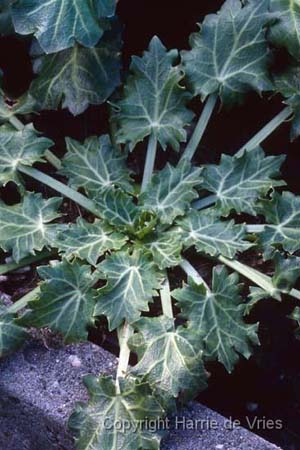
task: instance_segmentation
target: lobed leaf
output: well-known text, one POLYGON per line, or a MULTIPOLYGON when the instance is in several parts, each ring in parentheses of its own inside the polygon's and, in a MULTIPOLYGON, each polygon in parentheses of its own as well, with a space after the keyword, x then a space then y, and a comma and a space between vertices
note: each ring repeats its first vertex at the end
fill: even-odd
POLYGON ((115 89, 120 83, 120 69, 121 65, 120 54, 121 42, 119 29, 105 34, 103 38, 97 46, 92 48, 87 48, 76 45, 69 49, 50 55, 44 55, 37 46, 33 47, 32 54, 34 58, 34 63, 33 67, 38 76, 32 83, 29 91, 30 95, 34 98, 41 109, 57 109, 60 105, 64 108, 68 108, 73 115, 78 115, 84 112, 90 104, 95 105, 101 104, 106 101, 115 89))
POLYGON ((129 343, 130 348, 138 353, 139 360, 137 365, 131 370, 134 375, 143 375, 153 385, 175 397, 183 390, 195 393, 206 388, 206 383, 207 375, 204 368, 202 360, 202 352, 199 345, 199 335, 191 331, 187 331, 184 327, 179 327, 175 330, 173 319, 163 316, 154 318, 142 318, 133 325, 138 329, 139 333, 130 338, 129 343))
POLYGON ((40 251, 46 246, 50 246, 58 225, 50 223, 61 215, 57 211, 62 201, 62 198, 53 197, 47 200, 42 198, 41 194, 27 193, 24 197, 21 203, 10 206, 0 201, 0 247, 5 251, 12 251, 13 259, 17 262, 30 254, 35 254, 35 251, 40 251))
POLYGON ((182 244, 182 235, 176 229, 172 229, 172 230, 159 233, 150 234, 147 238, 141 242, 142 249, 146 250, 152 257, 155 263, 161 270, 179 265, 182 258, 181 256, 182 244))
POLYGON ((14 33, 14 29, 12 21, 11 12, 11 0, 1 0, 0 5, 0 35, 3 36, 9 35, 14 33))
POLYGON ((130 323, 138 319, 142 311, 149 311, 148 303, 152 302, 152 298, 160 287, 162 279, 161 275, 152 261, 140 251, 135 251, 132 255, 127 251, 119 251, 107 257, 98 267, 100 273, 107 281, 106 286, 98 291, 98 299, 95 311, 97 315, 106 315, 108 319, 110 331, 116 328, 125 320, 130 323))
POLYGON ((266 217, 267 223, 264 230, 260 235, 260 241, 265 250, 265 256, 267 259, 271 257, 277 247, 281 247, 286 251, 290 253, 294 253, 300 249, 300 197, 295 195, 285 190, 281 195, 276 192, 273 193, 271 200, 262 200, 259 205, 258 212, 266 217))
POLYGON ((130 173, 126 166, 126 155, 122 153, 112 145, 108 135, 104 135, 99 138, 95 136, 89 138, 82 144, 75 140, 70 138, 66 138, 67 148, 68 151, 63 160, 63 166, 61 173, 69 179, 70 186, 77 189, 82 187, 88 196, 98 199, 104 192, 117 186, 128 192, 133 192, 133 187, 130 177, 130 173))
POLYGON ((116 110, 112 118, 117 122, 118 129, 116 133, 117 143, 129 143, 131 150, 147 136, 154 134, 164 149, 169 145, 178 151, 180 142, 186 141, 186 135, 185 126, 189 124, 194 114, 185 107, 191 96, 180 83, 184 76, 182 69, 177 63, 178 57, 177 49, 168 52, 161 42, 158 37, 154 37, 150 43, 148 51, 144 53, 143 57, 133 57, 130 69, 130 75, 124 86, 124 92, 122 98, 116 104, 116 110))
POLYGON ((298 306, 297 305, 289 316, 287 316, 287 317, 297 322, 298 327, 294 330, 294 332, 296 339, 300 339, 300 307, 298 306))
POLYGON ((18 349, 23 343, 27 336, 25 329, 16 323, 14 315, 7 313, 4 308, 0 308, 0 358, 4 357, 18 349))
POLYGON ((0 121, 5 122, 14 116, 19 115, 25 115, 35 113, 40 109, 36 101, 28 92, 19 98, 17 99, 7 99, 3 92, 0 91, 0 121))
POLYGON ((190 163, 184 160, 174 168, 168 163, 161 171, 154 175, 146 190, 140 197, 140 202, 141 207, 157 214, 161 222, 165 224, 171 224, 177 216, 182 216, 190 206, 191 201, 197 197, 197 193, 195 189, 202 181, 201 174, 203 169, 192 167, 190 163))
POLYGON ((83 378, 91 399, 87 405, 78 404, 69 420, 69 426, 75 433, 77 437, 76 450, 159 450, 161 437, 156 431, 152 431, 146 426, 147 421, 156 421, 162 417, 163 411, 156 399, 152 396, 151 391, 147 383, 140 383, 130 380, 120 380, 121 393, 118 393, 113 379, 109 377, 96 377, 89 375, 83 378))
POLYGON ((274 75, 275 87, 277 91, 285 97, 285 103, 291 107, 294 113, 291 129, 291 140, 296 139, 300 134, 300 68, 298 64, 291 64, 287 69, 279 74, 274 75))
MULTIPOLYGON (((270 298, 270 293, 259 287, 255 286, 250 286, 249 290, 250 290, 249 296, 248 297, 247 302, 245 305, 244 316, 248 316, 251 313, 253 308, 262 300, 270 298)), ((271 297, 279 301, 281 300, 281 297, 271 297)))
POLYGON ((19 320, 21 324, 37 328, 48 327, 61 333, 66 343, 85 341, 88 337, 88 327, 94 324, 93 316, 95 305, 95 295, 96 291, 92 288, 97 279, 97 275, 91 273, 91 267, 87 265, 82 265, 78 262, 70 263, 64 260, 61 262, 51 262, 51 266, 43 266, 38 268, 38 272, 40 276, 44 281, 41 285, 41 292, 38 300, 35 300, 29 303, 30 310, 23 315, 19 320))
POLYGON ((203 252, 213 256, 217 256, 221 254, 229 258, 233 258, 238 252, 243 252, 250 248, 253 244, 245 241, 246 234, 246 229, 245 225, 236 225, 233 220, 227 221, 221 221, 217 210, 213 209, 209 209, 200 212, 192 211, 185 217, 178 221, 178 225, 183 231, 182 236, 184 244, 187 248, 194 244, 198 252, 203 252))
POLYGON ((157 225, 158 219, 155 213, 154 213, 147 211, 143 211, 142 209, 138 209, 137 215, 136 215, 135 219, 134 228, 132 231, 136 238, 142 240, 157 229, 157 225))
POLYGON ((54 144, 50 139, 40 137, 31 124, 27 124, 22 131, 15 130, 11 125, 4 125, 0 127, 0 185, 5 186, 10 181, 14 181, 22 191, 22 179, 18 172, 18 168, 19 164, 31 166, 36 162, 42 162, 45 151, 54 144))
POLYGON ((188 83, 195 95, 200 94, 204 100, 208 95, 215 93, 219 94, 223 103, 228 104, 240 102, 248 91, 254 90, 259 92, 273 89, 268 73, 268 65, 270 57, 270 53, 265 35, 265 28, 270 20, 268 9, 269 0, 251 0, 244 2, 237 0, 227 0, 217 14, 210 14, 204 19, 199 32, 192 35, 190 40, 191 50, 182 52, 183 63, 188 83))
POLYGON ((298 0, 270 0, 270 11, 276 15, 277 19, 270 28, 268 35, 269 40, 276 46, 281 47, 285 47, 294 58, 300 60, 300 5, 298 0))
MULTIPOLYGON (((273 298, 279 301, 283 300, 282 299, 280 294, 282 293, 289 294, 300 277, 300 258, 295 256, 290 256, 284 257, 280 252, 276 251, 273 256, 275 267, 274 274, 271 280, 275 290, 277 288, 277 295, 273 294, 273 298)), ((245 315, 249 315, 254 306, 259 302, 264 299, 270 298, 270 292, 261 288, 250 286, 250 294, 246 306, 245 315)))
POLYGON ((268 193, 273 187, 285 185, 285 182, 276 179, 280 172, 280 167, 286 156, 270 156, 266 157, 262 149, 258 148, 244 151, 241 155, 230 156, 222 154, 220 165, 207 165, 202 172, 203 180, 202 187, 217 195, 217 207, 222 215, 228 215, 233 209, 237 212, 244 212, 256 215, 256 203, 258 199, 268 193))
POLYGON ((122 248, 127 241, 126 236, 116 231, 109 225, 100 220, 96 220, 92 223, 90 223, 81 218, 78 218, 76 224, 72 224, 65 230, 57 235, 56 241, 56 245, 63 253, 64 257, 69 259, 76 257, 83 259, 95 266, 100 256, 110 250, 118 250, 122 248))
POLYGON ((239 358, 239 354, 243 355, 245 358, 249 358, 251 354, 251 344, 258 344, 257 328, 257 324, 249 325, 244 322, 243 318, 245 307, 239 294, 241 286, 238 283, 238 275, 235 273, 229 275, 224 265, 213 269, 212 290, 207 289, 202 285, 198 285, 189 279, 189 284, 172 292, 172 296, 177 300, 183 316, 188 320, 188 330, 196 332, 203 333, 203 341, 205 348, 205 353, 208 357, 217 359, 224 365, 228 372, 232 371, 239 358))
POLYGON ((102 36, 107 26, 106 22, 103 19, 114 16, 117 0, 46 0, 17 0, 12 3, 12 14, 14 26, 17 33, 25 35, 34 34, 45 53, 54 53, 72 47, 77 43, 87 47, 91 47, 95 46, 102 36))
POLYGON ((95 199, 94 200, 98 208, 102 213, 104 219, 111 225, 119 228, 122 230, 128 230, 132 231, 135 227, 135 222, 138 217, 139 211, 137 207, 133 201, 133 198, 122 191, 118 189, 113 190, 108 190, 95 199))
POLYGON ((300 277, 300 257, 292 256, 285 258, 279 252, 275 254, 275 271, 274 275, 272 279, 274 286, 280 290, 285 293, 289 293, 296 283, 296 282, 300 277))
MULTIPOLYGON (((8 98, 4 92, 1 87, 3 74, 0 68, 0 121, 4 122, 8 120, 12 117, 17 114, 29 114, 33 112, 36 112, 38 108, 34 99, 27 92, 17 100, 8 98)), ((0 34, 1 32, 1 11, 0 13, 0 34)))

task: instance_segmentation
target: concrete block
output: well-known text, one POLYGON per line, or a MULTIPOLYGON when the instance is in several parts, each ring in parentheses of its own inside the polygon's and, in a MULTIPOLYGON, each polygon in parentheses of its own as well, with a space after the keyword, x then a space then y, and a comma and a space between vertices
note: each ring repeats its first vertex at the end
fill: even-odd
MULTIPOLYGON (((87 395, 81 380, 82 376, 89 373, 98 374, 110 374, 115 372, 117 361, 113 355, 102 349, 90 343, 77 345, 70 345, 62 348, 48 349, 39 341, 33 341, 29 342, 18 352, 0 362, 0 450, 74 450, 73 440, 65 425, 76 401, 87 401, 87 395)), ((224 417, 197 403, 193 403, 171 420, 171 431, 169 437, 165 439, 162 445, 162 450, 277 450, 277 447, 265 441, 254 434, 240 427, 231 430, 226 428, 228 422, 224 417), (190 421, 196 424, 189 429, 190 425, 190 421), (207 429, 213 423, 213 429, 207 429), (188 426, 183 423, 188 421, 188 426), (196 426, 200 422, 201 426, 196 426)))

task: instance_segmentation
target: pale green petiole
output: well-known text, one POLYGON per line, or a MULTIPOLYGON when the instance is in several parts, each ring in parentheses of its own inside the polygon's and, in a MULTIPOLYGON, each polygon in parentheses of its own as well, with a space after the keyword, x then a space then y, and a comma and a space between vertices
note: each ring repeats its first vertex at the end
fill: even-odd
MULTIPOLYGON (((274 286, 271 277, 268 276, 240 262, 235 260, 231 260, 221 255, 218 258, 219 261, 242 275, 247 278, 260 287, 269 294, 269 295, 277 300, 281 300, 281 291, 274 286)), ((210 289, 207 284, 196 270, 187 260, 183 260, 180 266, 193 281, 198 284, 203 284, 209 291, 210 289)), ((300 291, 293 289, 287 294, 293 297, 300 300, 300 291)))
POLYGON ((9 121, 16 129, 20 131, 23 130, 24 126, 24 124, 15 116, 11 116, 9 119, 9 121))
MULTIPOLYGON (((268 276, 240 262, 235 260, 231 260, 221 255, 218 257, 219 261, 236 271, 250 280, 256 284, 268 293, 272 297, 278 300, 282 299, 281 298, 280 291, 273 285, 271 277, 268 276)), ((300 299, 300 291, 296 290, 297 289, 293 289, 287 294, 295 298, 300 299)))
POLYGON ((157 139, 153 132, 149 138, 145 164, 143 177, 141 189, 141 192, 144 192, 146 190, 147 186, 151 180, 154 169, 155 162, 157 150, 157 139))
POLYGON ((277 288, 275 288, 270 277, 240 262, 235 260, 231 260, 221 255, 218 258, 220 262, 225 264, 239 273, 252 281, 267 292, 276 299, 280 300, 280 294, 277 288))
POLYGON ((16 313, 27 306, 29 302, 30 302, 36 299, 40 292, 40 287, 38 286, 20 299, 14 303, 14 304, 7 308, 6 312, 11 314, 15 314, 16 313))
POLYGON ((195 268, 185 259, 184 258, 180 264, 180 266, 184 271, 187 275, 189 277, 197 284, 203 284, 206 288, 206 289, 210 291, 210 289, 208 285, 195 268))
POLYGON ((48 251, 44 251, 37 254, 38 255, 33 255, 23 259, 17 263, 18 262, 13 262, 5 264, 0 265, 0 275, 2 275, 7 273, 21 268, 44 259, 48 258, 52 256, 54 252, 48 251))
POLYGON ((216 203, 217 199, 217 195, 212 195, 196 200, 192 203, 193 208, 200 210, 205 208, 211 206, 216 203))
POLYGON ((20 165, 18 169, 21 173, 25 174, 46 185, 60 193, 63 196, 67 197, 90 212, 96 216, 101 218, 101 213, 94 202, 78 192, 70 188, 64 184, 53 178, 34 168, 20 165))
POLYGON ((263 232, 266 226, 265 224, 255 224, 251 225, 247 225, 246 228, 248 233, 259 233, 263 232))
POLYGON ((163 283, 160 293, 162 307, 163 313, 166 317, 171 318, 175 317, 174 316, 173 312, 171 295, 170 290, 170 286, 168 277, 167 276, 163 283))
POLYGON ((55 169, 60 170, 62 166, 62 164, 60 160, 54 153, 49 150, 46 150, 44 155, 47 160, 55 169))
POLYGON ((293 111, 290 107, 286 107, 277 115, 266 125, 251 139, 244 145, 239 150, 239 151, 235 154, 239 156, 246 149, 251 150, 257 147, 275 131, 278 127, 292 116, 293 111))
POLYGON ((218 98, 218 94, 213 94, 208 97, 197 124, 188 144, 186 147, 184 152, 180 160, 186 159, 191 161, 200 143, 206 129, 215 107, 218 98))
POLYGON ((118 336, 120 348, 120 352, 118 365, 116 379, 116 383, 117 393, 120 394, 120 390, 119 379, 125 377, 128 369, 130 354, 130 350, 128 346, 128 342, 129 338, 133 335, 134 331, 131 325, 130 325, 126 321, 123 326, 118 329, 118 336))
MULTIPOLYGON (((257 147, 267 138, 283 123, 291 117, 293 113, 292 109, 290 107, 286 107, 266 125, 252 138, 244 145, 240 148, 236 154, 236 156, 240 156, 244 150, 251 150, 257 147)), ((214 204, 217 200, 217 195, 210 195, 196 201, 192 204, 194 208, 199 210, 205 208, 214 204)))

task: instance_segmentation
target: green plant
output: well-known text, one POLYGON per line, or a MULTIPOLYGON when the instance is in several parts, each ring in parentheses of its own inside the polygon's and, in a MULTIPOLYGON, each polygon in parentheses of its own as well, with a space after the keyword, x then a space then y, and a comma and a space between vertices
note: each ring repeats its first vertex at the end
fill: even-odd
MULTIPOLYGON (((206 360, 218 360, 230 373, 241 355, 248 358, 258 343, 257 324, 247 324, 246 317, 258 301, 270 297, 280 301, 284 293, 300 300, 300 292, 294 287, 300 275, 300 198, 284 189, 285 183, 279 177, 283 156, 266 156, 260 145, 279 125, 293 116, 292 138, 299 135, 299 23, 292 21, 299 14, 297 2, 269 0, 227 0, 219 13, 207 16, 198 32, 191 36, 191 50, 180 53, 176 50, 168 51, 156 36, 142 57, 133 57, 127 78, 114 95, 110 96, 120 84, 120 27, 114 17, 117 0, 73 1, 2 1, 0 19, 2 33, 34 34, 32 55, 37 76, 26 94, 11 106, 2 92, 0 103, 0 120, 6 123, 0 127, 0 184, 15 183, 21 197, 18 204, 0 203, 0 248, 12 255, 13 262, 0 266, 0 274, 42 259, 50 259, 49 265, 38 268, 41 284, 10 307, 0 307, 0 356, 5 355, 19 347, 26 338, 28 327, 49 327, 61 333, 66 343, 84 341, 98 316, 106 316, 111 331, 118 329, 120 356, 116 379, 101 376, 84 378, 91 398, 87 405, 78 405, 69 423, 77 436, 77 448, 81 450, 159 449, 161 433, 147 429, 146 420, 162 418, 171 411, 178 396, 188 400, 207 385, 206 360), (219 98, 225 107, 240 103, 250 90, 281 92, 289 105, 233 156, 223 155, 219 163, 197 167, 191 162, 219 98), (91 138, 82 143, 66 138, 67 152, 62 160, 50 151, 52 141, 41 136, 30 123, 25 125, 16 117, 43 109, 66 108, 78 115, 90 104, 100 104, 110 97, 110 134, 91 138), (295 60, 283 74, 272 76, 270 62, 272 54, 268 40, 276 45, 285 46, 295 60), (128 152, 136 151, 137 144, 148 139, 148 146, 142 182, 126 165, 128 152), (239 255, 251 249, 273 263, 274 275, 270 277, 239 261, 239 255), (206 282, 189 261, 198 254, 215 262, 211 283, 206 282), (154 172, 157 151, 171 148, 181 154, 176 165, 167 164, 162 170, 154 172), (206 103, 184 151, 181 144, 187 141, 187 129, 195 115, 189 107, 191 99, 200 96, 206 103), (80 206, 80 215, 75 223, 66 223, 60 208, 64 196, 80 206), (58 192, 61 196, 46 198, 25 188, 30 178, 58 192), (45 161, 51 162, 64 181, 59 181, 32 166, 45 161), (173 269, 178 266, 188 277, 181 288, 172 289, 173 269), (238 273, 253 283, 248 298, 243 298, 238 273), (138 363, 131 369, 128 365, 131 350, 138 355, 138 363), (154 300, 161 315, 145 315, 154 300), (113 426, 116 419, 128 425, 121 430, 113 426), (239 223, 241 213, 246 213, 250 223, 239 223), (282 27, 292 31, 283 39, 282 27), (176 316, 171 298, 180 312, 176 316)), ((298 308, 291 317, 299 322, 298 308)))

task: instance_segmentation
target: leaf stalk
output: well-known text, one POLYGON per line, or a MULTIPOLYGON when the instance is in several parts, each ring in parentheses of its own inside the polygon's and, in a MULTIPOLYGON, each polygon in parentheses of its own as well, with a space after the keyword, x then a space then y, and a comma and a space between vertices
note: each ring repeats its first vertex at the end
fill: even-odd
POLYGON ((218 98, 218 94, 211 94, 208 98, 205 104, 194 131, 186 148, 180 160, 186 159, 189 161, 191 161, 201 141, 213 112, 218 98))
POLYGON ((192 204, 193 208, 200 210, 205 208, 211 206, 216 203, 217 199, 217 195, 213 195, 215 194, 208 196, 194 201, 192 204))
POLYGON ((244 150, 251 150, 257 147, 275 131, 278 127, 292 116, 293 111, 290 107, 286 107, 278 114, 268 123, 244 145, 243 145, 235 155, 240 156, 244 150))
POLYGON ((40 291, 40 286, 38 286, 34 289, 17 301, 14 304, 7 308, 6 312, 11 314, 15 314, 16 313, 27 306, 29 302, 33 301, 39 295, 40 291))
POLYGON ((126 321, 123 326, 119 328, 118 333, 120 349, 119 361, 117 370, 116 381, 116 385, 117 393, 119 394, 121 393, 120 388, 119 379, 125 377, 128 368, 130 355, 130 350, 128 346, 128 342, 129 338, 133 335, 134 331, 130 324, 126 321))
POLYGON ((0 265, 0 275, 2 275, 12 271, 17 270, 21 268, 44 259, 49 258, 54 254, 54 252, 48 251, 43 251, 37 254, 23 259, 17 263, 18 262, 13 262, 5 264, 0 265))
POLYGON ((246 225, 247 232, 250 233, 260 233, 264 231, 266 225, 264 224, 249 224, 251 225, 246 225))
POLYGON ((260 287, 267 292, 273 297, 278 300, 280 300, 280 294, 277 288, 275 288, 272 282, 271 278, 266 275, 261 273, 255 269, 235 260, 231 260, 221 255, 218 258, 218 260, 239 273, 249 279, 260 287))
MULTIPOLYGON (((257 147, 267 138, 283 123, 290 118, 293 113, 292 109, 290 107, 286 107, 278 114, 267 124, 252 138, 244 145, 240 148, 236 154, 236 156, 241 156, 244 150, 252 150, 257 147)), ((210 195, 201 199, 200 199, 193 202, 193 207, 199 210, 205 208, 214 204, 217 200, 217 195, 210 195)))
MULTIPOLYGON (((238 261, 230 260, 222 255, 218 257, 219 261, 225 264, 242 275, 249 279, 270 294, 270 296, 278 300, 281 300, 280 290, 273 285, 272 278, 238 261)), ((287 294, 297 299, 300 299, 300 291, 296 290, 297 289, 293 289, 287 294)))
POLYGON ((189 277, 197 284, 203 284, 208 291, 210 291, 210 287, 208 285, 202 277, 198 272, 191 264, 190 262, 185 259, 184 258, 180 264, 180 266, 187 275, 189 277))
POLYGON ((24 166, 20 165, 18 169, 21 173, 25 174, 46 185, 60 193, 61 195, 70 199, 75 202, 82 207, 96 216, 102 218, 101 213, 94 202, 78 192, 64 184, 40 171, 34 168, 28 166, 24 166))
POLYGON ((16 116, 12 116, 9 118, 9 122, 19 131, 22 131, 24 127, 24 125, 16 116))
POLYGON ((173 319, 174 317, 172 305, 172 302, 170 290, 170 285, 168 277, 166 275, 166 278, 163 283, 160 293, 162 307, 163 313, 166 317, 171 318, 173 319))
POLYGON ((157 138, 154 133, 152 133, 149 138, 147 152, 145 164, 143 177, 141 189, 141 193, 145 191, 148 185, 151 180, 154 169, 155 162, 157 150, 157 138))
POLYGON ((60 160, 54 153, 49 150, 46 150, 44 154, 44 155, 47 160, 56 170, 60 170, 62 166, 62 164, 60 160))

